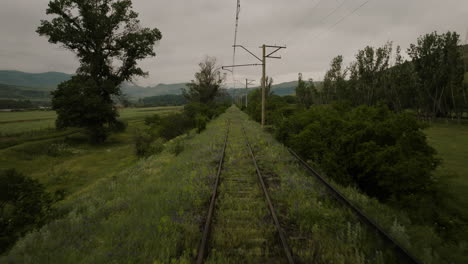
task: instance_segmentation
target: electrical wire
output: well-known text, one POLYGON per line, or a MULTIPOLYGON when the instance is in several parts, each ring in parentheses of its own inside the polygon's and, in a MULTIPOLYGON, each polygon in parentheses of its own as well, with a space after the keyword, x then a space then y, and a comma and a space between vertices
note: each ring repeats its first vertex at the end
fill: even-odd
MULTIPOLYGON (((235 24, 234 43, 233 48, 233 64, 231 65, 235 65, 235 57, 236 53, 237 37, 239 20, 240 8, 240 0, 237 0, 236 21, 235 24)), ((232 68, 232 78, 234 87, 235 89, 235 81, 234 68, 232 68)))
POLYGON ((343 17, 339 20, 324 31, 323 31, 319 34, 314 37, 317 38, 322 34, 328 31, 330 31, 336 26, 342 22, 347 18, 356 12, 363 7, 372 0, 367 0, 364 2, 349 13, 343 17))
MULTIPOLYGON (((347 0, 343 0, 340 4, 333 9, 333 10, 321 19, 319 20, 317 24, 321 24, 323 22, 328 18, 331 16, 343 6, 346 1, 347 0)), ((323 0, 319 0, 310 10, 308 13, 309 13, 309 17, 313 12, 319 5, 322 1, 323 0)), ((290 33, 286 39, 289 41, 292 34, 290 33)), ((299 28, 299 26, 303 24, 302 22, 297 28, 299 28)))

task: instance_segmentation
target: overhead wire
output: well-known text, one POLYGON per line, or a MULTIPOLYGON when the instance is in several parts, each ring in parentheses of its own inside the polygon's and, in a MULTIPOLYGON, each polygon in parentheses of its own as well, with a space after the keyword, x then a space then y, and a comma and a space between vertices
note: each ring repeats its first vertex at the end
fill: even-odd
MULTIPOLYGON (((235 60, 236 50, 237 40, 238 26, 239 22, 240 6, 240 0, 237 0, 236 18, 235 27, 234 37, 233 54, 233 64, 231 65, 235 65, 235 60)), ((235 79, 234 68, 232 68, 232 75, 233 85, 235 89, 235 79)))
MULTIPOLYGON (((343 0, 340 4, 336 6, 333 10, 323 17, 316 23, 319 24, 320 24, 326 20, 335 13, 345 4, 346 0, 343 0)), ((308 13, 310 17, 313 12, 319 5, 322 1, 323 0, 319 0, 310 10, 308 13)), ((292 34, 290 33, 288 37, 289 38, 292 34)), ((300 25, 303 24, 302 22, 300 25)))
POLYGON ((328 31, 330 31, 336 26, 342 22, 347 18, 369 3, 372 0, 367 0, 365 1, 357 7, 351 11, 351 12, 344 16, 340 19, 325 30, 314 36, 314 38, 318 38, 320 36, 324 33, 328 31))

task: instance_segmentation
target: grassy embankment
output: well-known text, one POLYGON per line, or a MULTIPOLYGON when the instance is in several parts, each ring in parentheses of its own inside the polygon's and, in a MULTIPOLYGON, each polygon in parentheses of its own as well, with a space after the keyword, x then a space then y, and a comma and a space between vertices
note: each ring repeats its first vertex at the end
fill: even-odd
MULTIPOLYGON (((235 108, 209 124, 207 130, 196 136, 183 136, 179 139, 184 141, 185 150, 177 157, 171 151, 173 141, 166 143, 166 151, 121 169, 111 177, 106 177, 76 194, 67 204, 68 214, 20 240, 2 261, 14 263, 47 263, 51 260, 60 263, 188 263, 193 260, 201 233, 199 228, 203 222, 223 139, 226 119, 231 119, 233 124, 244 123, 276 207, 281 221, 287 232, 294 257, 307 263, 404 263, 394 261, 388 248, 377 241, 374 234, 359 222, 350 212, 334 201, 314 178, 310 177, 297 165, 284 147, 273 139, 271 135, 262 132, 258 124, 248 120, 247 116, 235 108)), ((463 254, 458 246, 442 241, 431 227, 413 225, 405 214, 392 209, 350 188, 343 188, 338 186, 343 193, 387 229, 390 234, 426 263, 463 263, 463 254)))
POLYGON ((87 142, 86 135, 78 129, 68 129, 64 131, 57 131, 53 129, 40 129, 55 121, 55 112, 49 111, 16 112, 8 113, 0 113, 0 130, 4 135, 0 137, 0 143, 4 143, 0 149, 0 168, 13 168, 27 175, 40 180, 51 193, 60 190, 65 191, 66 201, 80 191, 90 185, 103 178, 110 177, 127 166, 136 162, 137 158, 135 157, 132 137, 135 129, 144 127, 144 117, 154 113, 165 114, 173 112, 181 108, 163 108, 127 109, 121 110, 121 118, 129 123, 126 132, 113 134, 104 145, 97 146, 91 145, 87 142), (42 119, 39 121, 29 121, 27 120, 42 119), (8 129, 13 128, 13 132, 8 129))
MULTIPOLYGON (((76 198, 67 203, 70 212, 63 217, 48 224, 39 231, 29 234, 17 243, 6 258, 0 259, 0 262, 17 263, 49 263, 51 259, 56 263, 169 263, 171 259, 184 263, 190 263, 191 257, 195 253, 200 233, 198 228, 206 212, 205 206, 209 198, 220 150, 224 139, 225 119, 219 118, 209 123, 206 130, 200 135, 195 136, 193 131, 188 135, 183 135, 165 144, 166 149, 161 153, 139 161, 129 166, 124 166, 111 177, 104 178, 76 194, 76 198), (176 141, 182 141, 185 149, 176 157, 173 152, 176 141)), ((114 165, 120 164, 120 160, 113 160, 114 165)))

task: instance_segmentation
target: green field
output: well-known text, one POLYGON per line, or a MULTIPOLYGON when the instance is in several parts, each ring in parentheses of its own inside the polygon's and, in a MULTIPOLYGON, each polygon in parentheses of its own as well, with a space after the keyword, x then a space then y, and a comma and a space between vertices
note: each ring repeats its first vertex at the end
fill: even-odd
POLYGON ((468 218, 468 196, 467 194, 468 190, 468 125, 460 125, 448 123, 434 123, 426 131, 429 142, 437 151, 443 162, 441 166, 438 170, 438 173, 449 178, 448 180, 450 192, 454 194, 456 199, 460 204, 458 205, 468 218))
POLYGON ((0 142, 4 144, 0 149, 0 168, 14 168, 27 175, 40 180, 46 186, 48 190, 53 192, 59 190, 64 191, 67 198, 62 202, 64 203, 81 191, 98 181, 111 176, 137 161, 134 153, 133 138, 134 130, 145 127, 143 120, 145 116, 157 113, 163 115, 174 112, 181 109, 173 107, 157 108, 124 109, 121 113, 122 119, 128 122, 128 127, 125 132, 111 135, 105 144, 98 146, 90 145, 85 134, 79 129, 70 129, 63 131, 55 131, 55 129, 45 130, 40 128, 54 127, 55 112, 49 111, 39 111, 23 112, 1 113, 0 118, 0 130, 3 134, 0 138, 0 142), (45 119, 40 121, 27 121, 32 119, 45 119))
MULTIPOLYGON (((245 127, 281 222, 287 231, 290 245, 294 255, 304 263, 397 263, 393 257, 391 250, 378 240, 372 230, 361 224, 351 212, 335 201, 313 177, 309 177, 302 168, 296 164, 287 149, 237 109, 233 107, 224 114, 208 124, 207 129, 200 134, 188 133, 166 143, 164 152, 144 159, 136 160, 131 144, 131 130, 144 125, 143 122, 131 122, 127 132, 112 136, 104 146, 96 147, 81 143, 79 136, 70 136, 66 141, 59 141, 59 156, 48 155, 46 142, 31 142, 1 150, 1 166, 13 166, 45 183, 49 190, 65 189, 68 197, 57 206, 63 214, 60 218, 25 236, 7 253, 0 258, 1 263, 48 263, 52 260, 57 263, 191 263, 195 257, 210 197, 220 152, 229 119, 232 125, 226 152, 224 177, 256 177, 251 162, 245 158, 247 151, 241 131, 241 124, 245 127), (184 149, 177 157, 172 150, 176 142, 182 142, 184 149)), ((380 224, 397 240, 425 263, 466 263, 463 246, 450 244, 437 235, 432 226, 413 224, 405 213, 380 203, 351 187, 336 186, 347 197, 380 224)), ((235 212, 235 208, 243 208, 242 202, 230 203, 234 199, 228 195, 230 185, 221 182, 218 208, 214 219, 223 220, 218 213, 234 212, 236 217, 257 216, 261 224, 266 224, 269 218, 265 210, 241 211, 235 212)), ((226 232, 220 221, 213 232, 216 241, 226 243, 226 248, 234 247, 248 235, 255 233, 251 226, 247 225, 237 232, 226 232)), ((224 263, 232 259, 220 250, 212 253, 208 263, 224 263)))
MULTIPOLYGON (((55 111, 26 111, 24 112, 0 112, 0 135, 12 135, 20 133, 40 130, 42 129, 55 128, 55 123, 56 115, 55 111)), ((120 115, 120 118, 126 121, 140 119, 150 114, 159 113, 159 114, 181 109, 181 107, 154 107, 150 108, 126 108, 119 111, 120 115)))

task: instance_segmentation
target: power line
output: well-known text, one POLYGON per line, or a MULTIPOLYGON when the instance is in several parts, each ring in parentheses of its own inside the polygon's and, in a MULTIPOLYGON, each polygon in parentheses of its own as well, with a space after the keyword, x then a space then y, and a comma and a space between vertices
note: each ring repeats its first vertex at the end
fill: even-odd
MULTIPOLYGON (((235 24, 234 43, 233 46, 233 65, 235 65, 235 59, 237 42, 238 24, 239 20, 240 8, 240 0, 237 0, 236 21, 235 24)), ((234 67, 232 70, 232 77, 234 85, 234 89, 235 87, 235 82, 234 67)))
POLYGON ((340 5, 339 5, 333 10, 329 13, 323 18, 318 22, 319 24, 323 22, 328 18, 331 16, 343 6, 346 1, 347 0, 343 0, 340 5))
MULTIPOLYGON (((329 13, 317 22, 317 24, 321 24, 323 22, 328 18, 331 16, 343 6, 346 1, 347 0, 344 0, 329 13)), ((322 1, 323 0, 320 0, 310 9, 309 13, 312 13, 319 5, 322 1)), ((287 39, 288 39, 288 41, 292 34, 290 32, 287 39)), ((299 26, 303 24, 304 23, 302 23, 298 25, 298 29, 299 27, 299 26)))
POLYGON ((347 18, 356 12, 363 7, 372 0, 367 0, 364 2, 349 13, 340 19, 335 23, 329 27, 324 31, 323 31, 318 34, 313 37, 316 38, 317 38, 324 33, 328 31, 329 31, 342 22, 347 18))

